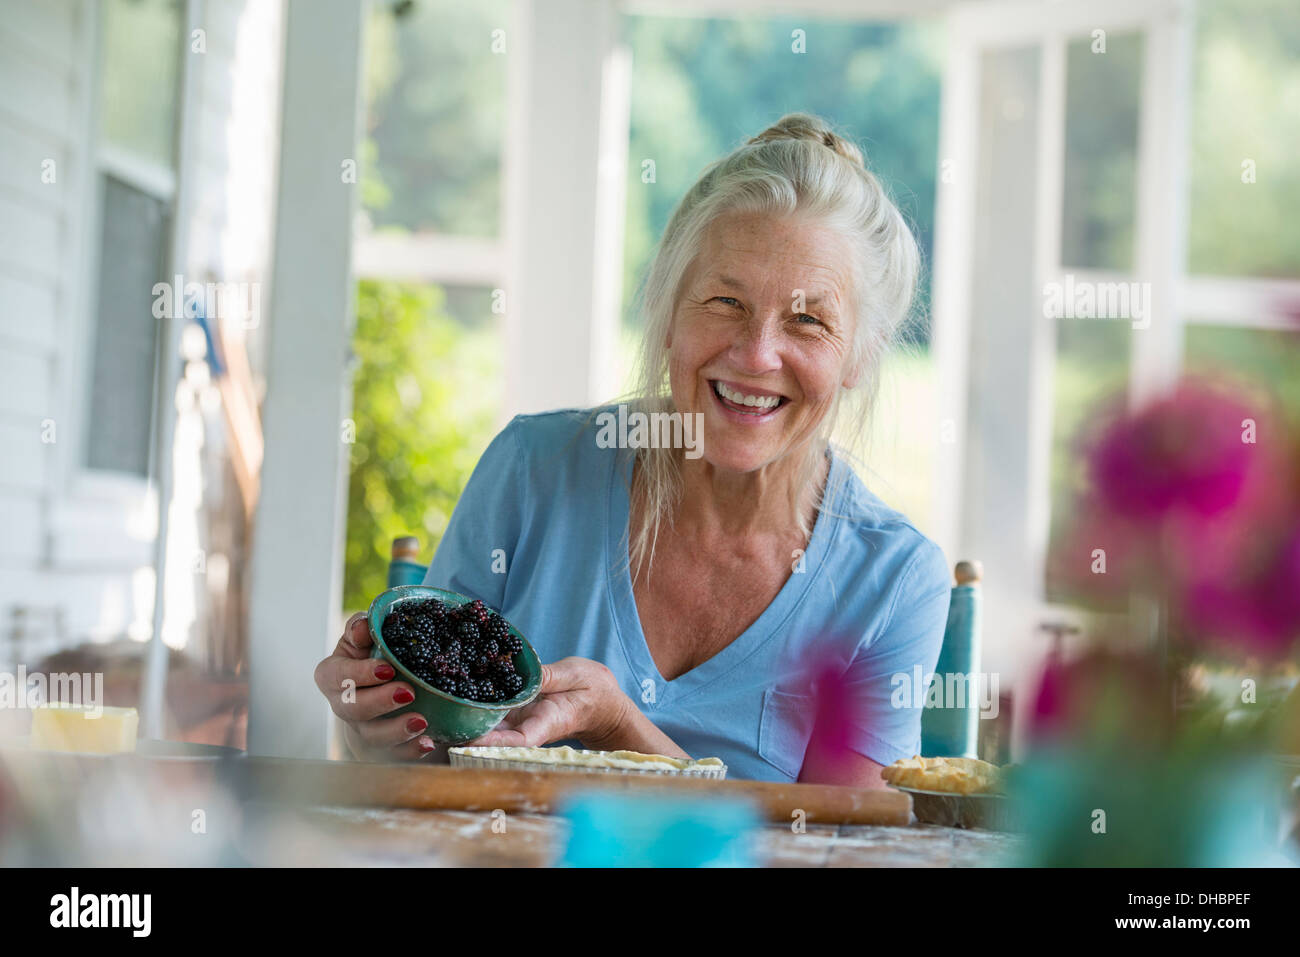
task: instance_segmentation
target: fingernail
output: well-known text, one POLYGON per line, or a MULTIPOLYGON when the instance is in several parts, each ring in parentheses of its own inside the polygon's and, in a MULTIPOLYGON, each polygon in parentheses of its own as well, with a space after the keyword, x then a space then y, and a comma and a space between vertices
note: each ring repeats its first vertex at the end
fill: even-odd
POLYGON ((435 743, 427 737, 423 737, 419 739, 419 748, 423 753, 427 753, 435 749, 435 743))
POLYGON ((390 665, 385 663, 375 667, 375 677, 383 682, 391 679, 396 675, 395 669, 390 665))
POLYGON ((416 715, 409 718, 406 724, 406 728, 409 733, 416 733, 424 730, 427 726, 427 721, 422 716, 416 715))
POLYGON ((406 704, 411 702, 415 699, 413 693, 406 689, 400 689, 394 694, 393 701, 397 704, 406 704))

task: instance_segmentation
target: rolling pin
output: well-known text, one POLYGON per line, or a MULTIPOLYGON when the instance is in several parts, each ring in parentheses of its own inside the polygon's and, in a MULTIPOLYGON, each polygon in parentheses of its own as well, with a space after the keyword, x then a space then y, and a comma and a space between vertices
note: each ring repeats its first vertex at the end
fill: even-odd
POLYGON ((651 792, 698 797, 708 795, 749 800, 768 821, 789 824, 800 809, 808 823, 825 824, 908 826, 912 815, 912 796, 900 791, 823 785, 736 780, 709 780, 664 776, 561 772, 498 771, 470 768, 249 757, 228 765, 237 774, 237 791, 246 799, 280 802, 438 810, 488 811, 499 809, 509 813, 555 814, 568 796, 583 791, 598 790, 640 794, 651 792))

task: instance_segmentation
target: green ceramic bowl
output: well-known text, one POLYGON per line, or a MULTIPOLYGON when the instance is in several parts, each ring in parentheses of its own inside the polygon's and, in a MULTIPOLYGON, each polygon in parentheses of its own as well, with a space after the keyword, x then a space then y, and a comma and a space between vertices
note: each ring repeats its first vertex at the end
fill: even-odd
POLYGON ((525 680, 525 688, 515 697, 496 703, 481 703, 445 693, 418 678, 399 662, 386 646, 382 634, 383 625, 390 608, 403 600, 437 598, 450 607, 471 603, 473 599, 457 593, 423 585, 403 585, 388 589, 373 601, 367 616, 373 644, 371 657, 382 657, 392 665, 399 676, 412 686, 416 700, 401 708, 390 712, 388 716, 410 712, 421 714, 429 722, 425 733, 435 741, 452 745, 461 744, 479 737, 494 728, 510 710, 528 704, 539 695, 541 680, 541 663, 531 644, 511 625, 509 631, 520 638, 523 648, 514 658, 515 669, 525 680))

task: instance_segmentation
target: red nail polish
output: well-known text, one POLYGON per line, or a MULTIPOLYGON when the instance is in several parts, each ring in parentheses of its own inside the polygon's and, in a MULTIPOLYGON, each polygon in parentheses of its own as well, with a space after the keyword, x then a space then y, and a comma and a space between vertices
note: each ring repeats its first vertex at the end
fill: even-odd
POLYGON ((425 753, 431 752, 435 747, 434 743, 428 739, 421 739, 419 742, 419 747, 422 752, 425 753))
POLYGON ((375 667, 375 677, 382 681, 386 681, 392 679, 396 674, 395 669, 390 665, 385 663, 375 667))
POLYGON ((408 719, 406 723, 406 728, 409 733, 416 733, 424 730, 427 726, 427 722, 422 716, 416 715, 408 719))
POLYGON ((414 696, 408 689, 399 689, 394 695, 393 699, 395 703, 401 705, 409 703, 414 700, 414 696))

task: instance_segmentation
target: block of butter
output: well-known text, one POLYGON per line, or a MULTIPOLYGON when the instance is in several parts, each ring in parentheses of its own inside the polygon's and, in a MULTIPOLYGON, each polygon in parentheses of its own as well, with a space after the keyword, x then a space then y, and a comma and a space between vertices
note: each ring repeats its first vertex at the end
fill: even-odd
POLYGON ((35 749, 89 753, 135 752, 138 727, 138 714, 135 708, 92 707, 50 704, 34 709, 32 714, 31 747, 35 749))

